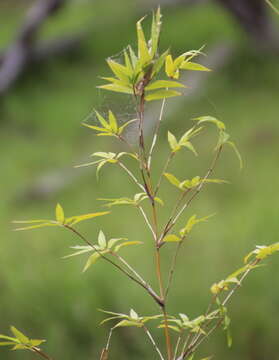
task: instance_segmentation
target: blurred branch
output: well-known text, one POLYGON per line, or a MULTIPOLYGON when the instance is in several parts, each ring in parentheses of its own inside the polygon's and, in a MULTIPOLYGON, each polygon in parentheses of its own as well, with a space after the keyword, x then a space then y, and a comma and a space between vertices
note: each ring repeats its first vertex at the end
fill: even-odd
POLYGON ((279 38, 277 29, 273 25, 271 19, 268 15, 268 9, 265 0, 216 0, 232 14, 239 23, 254 40, 256 45, 258 47, 270 50, 279 51, 279 38))
POLYGON ((31 7, 27 13, 25 21, 21 27, 14 42, 7 50, 4 54, 0 55, 0 95, 7 91, 13 84, 29 63, 33 61, 38 61, 42 59, 53 55, 59 54, 76 46, 81 39, 81 35, 78 35, 45 43, 38 46, 36 43, 37 34, 41 27, 47 19, 55 14, 66 4, 66 0, 37 0, 35 4, 31 7))

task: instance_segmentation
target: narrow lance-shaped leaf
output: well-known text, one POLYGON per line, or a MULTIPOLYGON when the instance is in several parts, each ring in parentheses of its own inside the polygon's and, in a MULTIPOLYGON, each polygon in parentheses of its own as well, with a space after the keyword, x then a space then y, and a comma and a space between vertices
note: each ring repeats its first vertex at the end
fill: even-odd
POLYGON ((186 86, 183 84, 175 81, 165 80, 157 80, 145 87, 145 90, 148 91, 157 89, 162 88, 177 88, 177 87, 181 88, 185 88, 186 86))
POLYGON ((64 212, 62 206, 58 203, 56 207, 56 221, 59 223, 63 224, 65 219, 64 212))
POLYGON ((202 71, 207 71, 207 72, 211 71, 210 69, 200 64, 188 61, 183 61, 179 68, 185 70, 202 71))
POLYGON ((160 100, 160 99, 172 97, 179 96, 181 95, 181 93, 177 91, 173 90, 160 90, 152 93, 150 93, 145 96, 145 100, 147 101, 160 100))

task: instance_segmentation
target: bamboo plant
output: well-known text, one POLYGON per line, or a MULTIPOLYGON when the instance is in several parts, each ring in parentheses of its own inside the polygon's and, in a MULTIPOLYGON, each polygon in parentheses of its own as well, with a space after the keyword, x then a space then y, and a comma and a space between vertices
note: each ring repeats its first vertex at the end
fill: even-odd
MULTIPOLYGON (((165 135, 169 154, 159 175, 154 170, 153 164, 158 144, 157 140, 161 129, 167 98, 181 96, 181 90, 186 87, 179 80, 182 71, 211 71, 206 67, 192 60, 196 57, 202 55, 202 49, 187 51, 174 58, 169 50, 159 53, 159 40, 161 28, 161 14, 160 8, 153 14, 150 38, 147 42, 142 26, 143 18, 136 23, 137 39, 137 52, 129 45, 123 52, 123 60, 118 62, 109 57, 106 62, 112 73, 111 77, 102 77, 107 83, 98 87, 103 90, 126 94, 134 102, 136 117, 121 125, 112 110, 105 114, 95 110, 97 124, 83 123, 86 127, 95 132, 97 136, 107 136, 115 138, 126 147, 126 152, 96 152, 92 154, 93 161, 80 166, 96 166, 97 176, 105 165, 117 166, 135 185, 135 195, 131 198, 124 196, 120 198, 101 198, 110 210, 76 216, 66 217, 61 205, 57 203, 54 220, 14 221, 18 224, 23 224, 17 230, 27 230, 50 226, 56 226, 74 233, 80 241, 65 258, 87 254, 83 271, 88 271, 100 259, 115 268, 139 286, 146 295, 151 297, 157 306, 156 314, 146 316, 138 314, 134 309, 128 309, 126 314, 113 311, 104 311, 109 317, 105 318, 102 323, 113 322, 99 360, 109 360, 111 337, 117 329, 128 326, 137 328, 145 334, 153 349, 156 357, 161 360, 175 360, 192 359, 200 346, 216 329, 221 328, 226 331, 229 347, 232 342, 229 327, 230 321, 227 308, 228 303, 251 271, 258 267, 261 261, 279 250, 279 243, 266 246, 258 246, 245 257, 243 265, 231 274, 210 286, 211 300, 206 310, 194 319, 190 319, 185 313, 187 309, 178 310, 178 314, 171 314, 168 310, 168 300, 171 294, 175 294, 172 284, 178 256, 185 241, 190 235, 193 227, 208 220, 210 216, 200 218, 190 212, 191 204, 208 184, 224 184, 224 180, 212 177, 224 147, 229 146, 234 150, 242 166, 241 157, 235 145, 231 140, 224 123, 212 116, 204 116, 193 119, 189 127, 179 139, 170 130, 165 135), (75 227, 79 222, 110 214, 113 207, 122 205, 132 206, 138 210, 138 215, 142 217, 150 234, 150 238, 143 240, 152 242, 157 286, 152 288, 149 279, 143 277, 138 270, 121 255, 121 249, 126 246, 145 245, 142 239, 113 238, 108 240, 103 231, 99 231, 97 242, 92 242, 75 227), (169 172, 170 165, 182 149, 197 155, 197 151, 193 144, 193 138, 199 136, 210 124, 216 127, 218 138, 211 163, 205 172, 190 179, 178 179, 176 175, 169 172), (166 222, 161 226, 160 217, 164 199, 159 195, 163 181, 178 189, 179 193, 166 222), (145 111, 151 101, 162 101, 157 122, 151 140, 144 135, 145 111), (137 143, 130 143, 125 133, 130 126, 137 130, 137 143), (169 262, 162 263, 161 249, 169 244, 169 262), (128 167, 126 158, 132 159, 137 165, 137 171, 128 167), (187 209, 187 217, 182 228, 177 228, 179 220, 184 219, 187 209), (164 331, 164 343, 160 343, 158 333, 164 331)), ((0 346, 11 345, 14 350, 28 350, 45 359, 55 359, 39 348, 44 340, 30 339, 14 327, 10 327, 14 337, 0 334, 0 346)))

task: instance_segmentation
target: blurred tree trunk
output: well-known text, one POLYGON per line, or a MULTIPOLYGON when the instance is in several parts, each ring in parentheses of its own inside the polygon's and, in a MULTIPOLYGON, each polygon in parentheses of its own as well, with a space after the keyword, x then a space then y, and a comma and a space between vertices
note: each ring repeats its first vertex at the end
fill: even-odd
POLYGON ((268 8, 264 0, 215 0, 218 2, 228 10, 236 19, 240 24, 253 39, 258 47, 260 47, 272 50, 279 50, 279 40, 278 33, 272 24, 270 17, 268 15, 268 8))

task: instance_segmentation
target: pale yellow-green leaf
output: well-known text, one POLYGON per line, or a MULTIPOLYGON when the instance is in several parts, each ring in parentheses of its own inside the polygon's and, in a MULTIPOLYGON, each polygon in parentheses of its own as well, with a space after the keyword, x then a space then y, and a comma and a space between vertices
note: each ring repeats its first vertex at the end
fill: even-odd
POLYGON ((109 123, 112 130, 112 131, 116 133, 118 129, 117 122, 115 117, 113 113, 111 112, 113 111, 109 111, 109 123))
POLYGON ((158 74, 161 69, 163 66, 167 56, 169 52, 169 50, 166 51, 157 59, 153 65, 152 73, 152 77, 157 74, 158 74))
POLYGON ((128 47, 129 51, 132 64, 133 68, 135 69, 137 65, 138 59, 136 55, 135 54, 135 53, 130 45, 128 47))
POLYGON ((99 232, 98 239, 98 243, 101 249, 102 250, 106 248, 107 244, 105 236, 102 230, 99 232))
POLYGON ((126 87, 114 84, 105 84, 97 87, 99 88, 107 90, 116 92, 129 94, 133 94, 133 90, 129 87, 126 87))
POLYGON ((119 126, 119 130, 118 133, 121 134, 126 127, 130 124, 134 122, 138 121, 138 119, 133 119, 128 121, 120 127, 119 126))
POLYGON ((158 197, 155 197, 154 200, 160 204, 162 206, 164 206, 164 204, 163 200, 158 197))
POLYGON ((143 324, 141 322, 128 320, 123 320, 121 321, 113 327, 115 328, 120 327, 133 327, 131 326, 139 327, 143 327, 143 324))
POLYGON ((173 90, 160 90, 152 93, 150 93, 145 96, 145 100, 148 101, 160 100, 160 99, 172 97, 179 96, 181 95, 181 93, 177 91, 173 90))
POLYGON ((128 241, 124 242, 116 246, 115 245, 114 251, 117 252, 123 247, 126 246, 135 245, 142 244, 142 242, 140 241, 128 241))
POLYGON ((110 126, 103 116, 96 110, 95 111, 96 115, 98 120, 103 127, 105 129, 110 130, 110 126))
POLYGON ((183 61, 179 67, 181 69, 186 70, 203 71, 211 71, 210 69, 200 64, 188 61, 183 61))
POLYGON ((71 217, 66 219, 66 224, 74 225, 82 221, 88 220, 93 218, 106 215, 110 213, 109 211, 104 211, 106 212, 100 212, 92 213, 76 216, 71 217))
POLYGON ((47 340, 35 339, 30 339, 30 345, 36 347, 42 344, 42 343, 46 341, 47 340))
POLYGON ((84 272, 92 265, 96 263, 96 262, 101 256, 100 254, 96 252, 97 253, 92 254, 88 259, 83 269, 83 273, 84 272))
POLYGON ((121 80, 125 81, 129 81, 129 70, 124 66, 123 65, 116 62, 110 59, 108 59, 107 62, 109 66, 115 75, 121 80))
POLYGON ((168 132, 168 141, 171 149, 173 153, 174 152, 179 151, 180 147, 175 136, 169 131, 168 132))
POLYGON ((182 142, 179 142, 179 145, 187 148, 197 156, 198 154, 194 147, 190 141, 183 141, 185 142, 180 143, 182 142))
POLYGON ((108 77, 102 77, 100 78, 109 82, 119 86, 131 88, 132 90, 132 84, 129 82, 124 80, 116 79, 118 78, 108 77))
POLYGON ((165 80, 157 80, 145 87, 145 90, 148 91, 157 89, 162 88, 177 88, 175 87, 185 88, 186 86, 181 83, 175 81, 165 80))
POLYGON ((180 242, 181 240, 181 238, 174 234, 170 234, 166 236, 163 239, 164 242, 180 242))
POLYGON ((168 324, 167 326, 164 324, 162 324, 157 327, 159 328, 164 328, 166 327, 173 330, 177 332, 181 332, 181 329, 179 327, 171 325, 168 324))
POLYGON ((160 5, 157 10, 156 14, 153 13, 152 23, 151 30, 151 56, 153 59, 157 52, 161 26, 161 20, 162 14, 161 16, 160 5))
POLYGON ((15 343, 11 341, 7 341, 5 342, 0 342, 0 346, 3 346, 14 345, 15 343))
POLYGON ((138 320, 139 318, 138 314, 132 309, 130 311, 130 318, 134 320, 138 320))
POLYGON ((17 341, 17 339, 12 337, 0 334, 0 339, 3 339, 13 341, 11 342, 17 341))
POLYGON ((55 223, 41 223, 43 224, 28 226, 20 228, 17 228, 13 230, 15 231, 29 230, 33 229, 49 226, 56 226, 59 224, 55 223))
POLYGON ((205 122, 210 122, 216 125, 219 130, 224 130, 226 129, 225 124, 221 121, 215 118, 216 117, 208 116, 203 116, 195 118, 194 118, 191 120, 198 121, 199 124, 205 122))
POLYGON ((29 338, 23 334, 23 333, 13 326, 10 327, 11 331, 16 338, 22 343, 25 344, 29 342, 29 338))
POLYGON ((142 27, 141 22, 142 22, 144 18, 143 18, 139 20, 136 25, 137 30, 138 46, 138 58, 142 65, 145 65, 151 61, 151 57, 148 50, 147 42, 146 42, 144 33, 142 27))
POLYGON ((126 50, 124 52, 125 64, 129 77, 132 77, 133 75, 133 67, 130 59, 128 54, 126 50))
POLYGON ((180 183, 178 179, 172 174, 170 173, 164 173, 164 175, 170 183, 176 186, 177 187, 179 187, 180 183))
POLYGON ((86 123, 82 123, 82 125, 87 127, 91 129, 96 131, 101 132, 109 133, 110 131, 110 130, 96 126, 91 125, 86 123))
POLYGON ((242 157, 234 142, 230 141, 226 141, 226 144, 230 145, 233 149, 234 150, 237 157, 239 161, 239 164, 241 170, 243 167, 243 162, 242 157))
POLYGON ((56 221, 61 224, 63 224, 65 219, 64 212, 62 206, 58 203, 56 206, 56 221))
POLYGON ((173 59, 171 54, 170 54, 166 56, 165 63, 165 71, 168 77, 178 79, 179 77, 179 71, 175 69, 173 59))

